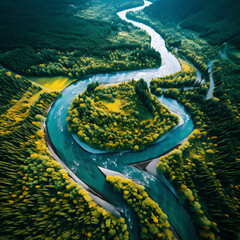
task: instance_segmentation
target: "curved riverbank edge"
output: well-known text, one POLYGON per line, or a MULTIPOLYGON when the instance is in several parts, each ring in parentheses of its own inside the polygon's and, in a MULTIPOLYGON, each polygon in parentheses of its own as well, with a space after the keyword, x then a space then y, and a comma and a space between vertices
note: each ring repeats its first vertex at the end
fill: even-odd
POLYGON ((84 150, 90 153, 95 154, 99 154, 110 153, 107 151, 95 149, 91 147, 85 143, 81 141, 80 140, 76 134, 71 134, 76 143, 84 150))
POLYGON ((172 151, 172 150, 176 149, 182 145, 185 141, 187 141, 189 136, 188 136, 172 148, 160 156, 156 158, 145 161, 132 164, 128 164, 131 166, 147 172, 159 179, 169 190, 175 197, 179 202, 179 203, 183 205, 184 203, 180 198, 176 192, 175 188, 172 185, 166 178, 164 175, 165 174, 159 174, 156 167, 159 162, 161 157, 166 155, 172 151))
MULTIPOLYGON (((128 177, 116 171, 111 170, 101 167, 97 166, 98 168, 102 173, 105 177, 110 176, 116 177, 117 176, 125 179, 129 179, 128 177)), ((182 239, 180 236, 171 224, 170 223, 170 227, 169 228, 172 232, 175 238, 179 240, 183 240, 182 239)), ((133 178, 132 181, 138 184, 136 181, 135 182, 133 178)))
MULTIPOLYGON (((130 152, 130 150, 122 151, 110 152, 106 150, 103 150, 95 149, 91 147, 87 144, 81 141, 80 140, 76 134, 71 134, 76 143, 84 150, 90 153, 95 154, 100 154, 115 153, 122 152, 120 153, 125 153, 130 152)), ((162 141, 169 136, 169 134, 176 130, 176 129, 180 127, 184 124, 184 120, 180 116, 175 113, 173 113, 179 117, 179 121, 178 125, 177 125, 171 130, 167 132, 155 142, 153 142, 150 146, 158 143, 162 141)))
MULTIPOLYGON (((189 221, 188 220, 190 229, 184 228, 184 225, 185 224, 178 224, 185 229, 182 230, 182 229, 178 227, 177 223, 174 223, 177 225, 174 225, 177 229, 181 236, 187 236, 185 235, 189 232, 191 232, 191 236, 190 237, 188 233, 188 238, 185 239, 199 239, 197 238, 199 237, 195 236, 196 232, 196 230, 193 224, 189 224, 192 223, 189 221), (196 237, 193 237, 194 236, 196 237)), ((148 82, 150 81, 150 77, 155 74, 159 72, 155 71, 154 71, 150 74, 146 73, 146 71, 143 71, 145 75, 143 76, 148 76, 148 82)), ((161 75, 162 73, 162 75, 166 73, 166 67, 167 63, 170 63, 167 60, 164 66, 161 75)), ((97 80, 97 76, 96 78, 95 75, 93 79, 88 79, 91 81, 93 81, 97 80)), ((177 60, 172 62, 168 59, 171 63, 170 65, 173 66, 177 60)), ((130 76, 137 73, 138 72, 136 71, 132 71, 130 76)), ((167 73, 172 71, 172 68, 167 68, 168 72, 167 73)), ((178 72, 175 68, 173 73, 178 72)), ((129 77, 130 81, 132 78, 133 77, 129 77)), ((139 75, 137 74, 136 77, 138 78, 139 75)), ((161 185, 164 185, 162 183, 161 181, 161 185)), ((180 216, 181 220, 183 220, 185 219, 182 219, 180 216)), ((57 115, 61 115, 60 113, 57 115)), ((171 193, 172 194, 170 190, 169 193, 171 193)), ((186 216, 190 217, 189 215, 186 216)), ((182 221, 182 223, 185 222, 183 221, 182 221)), ((55 124, 54 128, 56 126, 55 124)), ((49 131, 51 129, 50 127, 49 131)), ((158 157, 160 155, 159 153, 158 157)), ((151 174, 148 175, 151 176, 151 174)), ((157 43, 159 43, 158 41, 157 43)), ((125 76, 124 74, 123 76, 125 76)), ((157 76, 156 74, 155 76, 157 76)), ((116 77, 118 77, 117 75, 116 77)), ((172 196, 174 196, 173 194, 172 196)), ((115 80, 116 82, 116 79, 115 80)))
POLYGON ((60 158, 57 153, 57 152, 54 147, 48 134, 48 131, 45 123, 41 125, 43 130, 46 143, 47 146, 52 156, 67 172, 71 180, 76 182, 77 183, 84 189, 88 192, 89 195, 92 199, 95 202, 101 207, 110 212, 115 216, 119 218, 121 217, 121 214, 120 213, 113 205, 106 201, 102 195, 98 193, 87 185, 82 181, 73 173, 71 169, 67 167, 67 166, 60 158))

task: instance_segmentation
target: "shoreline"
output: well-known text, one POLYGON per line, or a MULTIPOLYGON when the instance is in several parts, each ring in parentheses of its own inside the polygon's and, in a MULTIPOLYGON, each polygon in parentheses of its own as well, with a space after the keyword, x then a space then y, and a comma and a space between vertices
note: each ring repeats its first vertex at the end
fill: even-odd
POLYGON ((179 143, 170 149, 159 156, 160 157, 155 158, 140 162, 136 163, 127 164, 127 165, 132 166, 138 169, 145 171, 147 171, 147 166, 152 162, 157 160, 155 159, 159 159, 163 156, 169 153, 173 150, 177 148, 183 144, 181 142, 179 143))
POLYGON ((173 147, 156 158, 151 159, 144 161, 136 163, 127 164, 127 165, 132 166, 141 170, 146 171, 147 171, 146 167, 152 163, 150 162, 156 161, 156 160, 161 158, 163 156, 169 153, 173 150, 178 148, 180 146, 187 140, 189 136, 188 136, 182 140, 177 144, 173 147))
POLYGON ((63 162, 57 153, 56 149, 52 143, 48 133, 47 127, 45 121, 43 125, 42 123, 42 129, 44 133, 44 138, 47 146, 54 160, 58 162, 68 173, 70 180, 74 181, 80 185, 83 189, 87 191, 89 195, 92 199, 95 202, 101 207, 110 212, 115 216, 120 218, 121 217, 121 213, 110 203, 107 201, 106 200, 103 195, 102 195, 92 188, 90 187, 82 181, 73 173, 71 169, 69 169, 67 165, 63 162))
MULTIPOLYGON (((140 163, 141 164, 142 164, 144 168, 144 163, 146 165, 145 168, 148 168, 146 167, 150 164, 149 163, 153 162, 153 160, 155 160, 161 157, 156 157, 158 158, 148 160, 140 163)), ((175 145, 172 149, 171 148, 168 152, 169 152, 173 149, 178 147, 179 146, 179 142, 176 147, 175 145)), ((164 182, 162 182, 168 189, 168 190, 172 192, 172 194, 174 194, 164 182)), ((176 226, 179 231, 178 227, 179 229, 179 227, 176 226)), ((177 236, 182 236, 180 234, 177 236)), ((166 152, 165 152, 166 155, 168 153, 166 152)))
MULTIPOLYGON (((106 150, 95 149, 90 146, 87 144, 83 142, 81 142, 76 133, 71 134, 71 135, 76 143, 84 150, 89 153, 94 154, 100 154, 117 153, 124 153, 131 152, 131 150, 119 151, 115 151, 111 152, 106 150)), ((162 141, 173 131, 174 131, 183 125, 184 125, 184 121, 181 116, 171 111, 170 112, 178 116, 179 120, 179 123, 173 128, 168 131, 157 140, 151 144, 149 146, 157 144, 162 141)), ((52 105, 51 103, 49 111, 48 112, 50 111, 52 105)), ((144 148, 144 149, 140 151, 143 151, 147 148, 144 148)), ((164 106, 166 107, 165 104, 164 106)), ((147 161, 149 161, 148 159, 147 161)))

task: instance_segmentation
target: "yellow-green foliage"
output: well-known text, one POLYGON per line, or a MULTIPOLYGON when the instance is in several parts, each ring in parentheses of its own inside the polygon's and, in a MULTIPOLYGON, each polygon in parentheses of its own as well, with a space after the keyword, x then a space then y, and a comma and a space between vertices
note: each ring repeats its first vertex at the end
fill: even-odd
POLYGON ((170 229, 170 225, 168 221, 166 216, 159 207, 158 204, 153 201, 144 190, 145 188, 141 185, 136 184, 132 180, 128 179, 124 179, 118 176, 114 177, 108 176, 105 178, 113 185, 115 190, 122 194, 124 199, 126 200, 128 204, 132 206, 133 209, 139 217, 141 229, 141 239, 175 239, 171 230, 170 229))
POLYGON ((174 127, 178 122, 178 117, 172 113, 157 100, 154 96, 149 93, 149 88, 139 91, 141 82, 129 82, 107 87, 98 86, 98 82, 92 90, 92 83, 84 93, 77 96, 72 102, 68 118, 67 117, 69 131, 77 134, 80 140, 95 148, 111 151, 118 150, 136 150, 143 149, 161 137, 165 133, 174 127))
POLYGON ((196 80, 196 69, 191 65, 186 62, 187 61, 181 60, 181 62, 182 70, 174 74, 167 76, 155 79, 152 79, 150 83, 151 85, 151 91, 157 95, 162 95, 161 94, 161 92, 159 93, 158 88, 177 88, 184 87, 189 86, 187 87, 193 86, 196 80))
MULTIPOLYGON (((198 198, 198 194, 195 190, 195 185, 194 180, 191 180, 190 176, 193 174, 200 174, 200 168, 204 167, 208 171, 203 174, 207 174, 210 182, 211 179, 211 184, 211 188, 215 187, 214 194, 223 192, 222 191, 220 182, 215 178, 216 174, 211 166, 214 166, 213 162, 211 162, 214 152, 213 146, 212 142, 210 138, 206 138, 206 132, 195 129, 191 135, 190 135, 188 140, 183 143, 178 149, 175 149, 168 154, 162 157, 157 165, 157 169, 160 173, 164 173, 173 184, 177 190, 179 195, 191 209, 198 227, 199 232, 202 237, 208 239, 215 239, 218 231, 216 223, 210 221, 207 216, 205 211, 202 208, 198 198)), ((210 186, 204 186, 204 188, 210 187, 210 186)))
MULTIPOLYGON (((31 78, 40 84, 43 82, 43 87, 44 85, 48 88, 52 89, 59 90, 70 82, 69 79, 76 78, 91 74, 115 71, 131 70, 136 69, 156 67, 160 65, 161 59, 159 55, 147 46, 147 49, 138 47, 133 50, 126 49, 120 50, 105 50, 104 54, 100 56, 77 56, 77 52, 57 52, 58 58, 56 62, 48 62, 37 65, 31 66, 29 69, 25 70, 25 74, 30 75, 49 75, 47 76, 61 75, 68 76, 66 77, 55 77, 55 79, 52 79, 53 83, 45 83, 46 77, 38 79, 35 77, 31 78), (142 56, 142 52, 146 52, 150 55, 146 58, 142 56), (57 85, 53 82, 59 83, 60 86, 57 85), (69 64, 72 67, 68 67, 69 64)), ((112 44, 116 44, 114 40, 112 44)))
POLYGON ((71 83, 73 82, 73 79, 68 78, 70 77, 56 76, 58 77, 28 77, 30 80, 37 83, 45 88, 52 90, 62 90, 66 87, 71 83))
MULTIPOLYGON (((19 104, 13 105, 11 101, 7 107, 10 109, 14 107, 16 111, 22 116, 21 127, 11 127, 10 131, 6 131, 0 135, 0 183, 1 197, 0 208, 1 234, 0 239, 91 239, 129 239, 128 235, 127 226, 123 218, 117 218, 94 203, 88 193, 81 187, 70 179, 66 170, 63 169, 61 165, 52 158, 45 143, 41 122, 44 121, 43 113, 49 105, 56 97, 58 93, 52 92, 43 92, 33 101, 29 101, 30 107, 27 113, 22 112, 22 108, 19 104)), ((18 99, 22 99, 26 97, 26 92, 20 90, 23 89, 27 90, 31 93, 33 87, 32 83, 25 82, 21 77, 16 79, 14 76, 2 75, 3 77, 0 82, 2 91, 5 90, 13 95, 14 91, 17 91, 16 95, 18 99), (14 86, 17 88, 8 88, 14 86), (19 85, 20 89, 18 93, 19 85)), ((0 119, 1 126, 5 126, 6 122, 11 125, 12 121, 10 117, 5 117, 0 119)))
MULTIPOLYGON (((10 16, 14 16, 16 23, 25 22, 25 34, 18 34, 19 29, 15 23, 15 30, 9 32, 9 41, 6 41, 0 53, 0 63, 6 67, 16 72, 30 76, 64 76, 71 79, 91 74, 122 70, 128 70, 144 68, 148 68, 160 66, 161 62, 160 54, 152 48, 150 43, 151 39, 147 32, 137 29, 133 26, 121 20, 117 15, 117 11, 125 8, 143 5, 143 0, 125 1, 99 0, 79 2, 74 3, 74 8, 71 3, 67 1, 59 2, 57 14, 51 7, 49 2, 45 2, 30 12, 26 19, 24 10, 28 5, 27 1, 23 0, 20 8, 15 3, 5 4, 1 4, 1 10, 10 16), (32 17, 36 18, 40 21, 29 22, 27 19, 32 17), (45 25, 44 30, 44 35, 38 25, 45 25), (17 15, 10 10, 15 8, 19 10, 17 15), (66 12, 72 12, 63 18, 60 16, 66 12), (9 46, 20 46, 17 49, 9 46), (34 33, 29 29, 34 28, 34 33), (62 31, 62 29, 68 29, 68 31, 62 31), (34 42, 33 38, 39 40, 34 42), (56 39, 56 31, 58 36, 56 39)), ((61 79, 56 81, 62 86, 56 86, 56 84, 48 84, 47 88, 58 90, 69 82, 61 79)), ((2 28, 9 28, 10 22, 6 20, 2 28)), ((44 82, 44 78, 36 81, 44 82)))
POLYGON ((40 90, 34 86, 31 88, 23 94, 22 98, 18 100, 12 99, 13 106, 11 107, 1 115, 0 114, 0 118, 5 121, 2 121, 0 128, 0 132, 3 134, 9 133, 21 127, 21 124, 28 115, 32 105, 39 99, 40 95, 41 94, 45 92, 44 90, 40 90))
POLYGON ((108 212, 101 208, 95 203, 84 189, 76 183, 69 179, 67 172, 53 159, 49 155, 48 150, 44 143, 42 131, 40 129, 34 137, 25 144, 24 148, 29 148, 29 145, 36 145, 36 150, 26 160, 18 172, 17 182, 14 187, 9 193, 9 199, 7 208, 19 215, 19 222, 27 229, 18 230, 19 226, 16 224, 8 229, 15 233, 15 237, 20 235, 32 237, 44 232, 43 236, 58 239, 99 239, 103 238, 108 239, 114 239, 115 234, 119 235, 119 239, 128 239, 127 227, 124 219, 118 219, 108 212), (114 232, 111 230, 114 225, 114 232), (32 222, 29 227, 25 224, 30 224, 32 222))

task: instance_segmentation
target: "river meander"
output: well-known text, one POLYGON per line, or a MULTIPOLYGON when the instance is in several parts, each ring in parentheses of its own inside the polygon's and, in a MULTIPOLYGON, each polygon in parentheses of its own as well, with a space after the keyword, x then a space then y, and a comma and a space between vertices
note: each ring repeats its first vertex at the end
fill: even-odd
POLYGON ((183 119, 184 124, 175 130, 169 133, 167 137, 160 142, 149 147, 143 151, 139 152, 110 153, 100 154, 90 153, 81 148, 73 138, 73 136, 68 132, 66 120, 68 113, 68 109, 74 97, 85 90, 89 82, 98 81, 101 83, 113 83, 136 79, 144 78, 149 83, 152 78, 163 76, 178 72, 181 68, 181 66, 176 58, 166 49, 164 39, 151 28, 143 24, 132 21, 126 19, 126 14, 128 11, 139 10, 150 4, 146 0, 143 7, 130 9, 117 13, 121 18, 147 31, 151 37, 151 46, 155 49, 160 52, 162 59, 162 66, 155 69, 148 69, 133 71, 129 71, 94 75, 76 82, 64 89, 61 94, 52 106, 47 117, 46 123, 49 136, 57 154, 61 159, 77 176, 81 180, 100 193, 111 203, 123 211, 128 224, 131 239, 139 239, 139 225, 136 217, 131 210, 118 194, 114 193, 111 185, 106 182, 105 177, 98 168, 98 166, 120 172, 137 182, 145 186, 147 191, 154 201, 158 203, 160 207, 167 215, 170 223, 182 239, 187 240, 199 239, 196 233, 195 227, 191 221, 189 214, 183 206, 179 204, 175 196, 164 184, 151 174, 137 169, 126 164, 130 164, 156 158, 173 147, 190 134, 193 130, 194 126, 190 116, 180 104, 176 101, 168 98, 160 97, 159 100, 173 112, 179 115, 183 119))

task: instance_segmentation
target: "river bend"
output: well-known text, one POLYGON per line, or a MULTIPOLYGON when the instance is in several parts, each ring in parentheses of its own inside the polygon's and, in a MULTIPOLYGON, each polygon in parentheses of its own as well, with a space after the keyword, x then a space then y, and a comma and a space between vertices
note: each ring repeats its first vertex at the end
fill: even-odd
POLYGON ((106 182, 105 177, 98 168, 98 166, 113 170, 121 173, 132 179, 138 183, 144 185, 151 198, 158 203, 160 207, 167 215, 170 223, 182 239, 187 240, 199 239, 196 233, 196 229, 192 222, 188 213, 183 206, 179 204, 177 199, 171 191, 159 180, 148 172, 145 172, 130 166, 128 164, 139 162, 155 158, 159 156, 173 147, 190 134, 193 130, 194 126, 190 116, 182 106, 176 100, 160 97, 159 100, 173 112, 179 115, 184 121, 183 125, 168 134, 166 138, 158 143, 151 146, 140 152, 113 153, 99 154, 90 153, 82 149, 73 138, 73 136, 68 132, 66 119, 68 114, 68 109, 73 99, 85 90, 89 82, 98 81, 101 83, 110 83, 143 78, 149 83, 152 78, 160 77, 175 73, 181 70, 181 66, 178 61, 165 47, 165 42, 161 36, 151 28, 141 23, 126 19, 126 12, 140 10, 152 3, 145 1, 142 7, 125 10, 118 13, 118 16, 140 28, 147 31, 151 38, 151 46, 161 54, 162 60, 162 65, 158 68, 102 74, 97 74, 78 81, 65 88, 52 106, 47 117, 46 124, 49 136, 57 154, 61 159, 76 175, 80 179, 86 184, 100 193, 111 203, 119 209, 121 209, 127 222, 131 239, 139 239, 139 225, 136 216, 119 195, 114 192, 112 186, 106 182))

